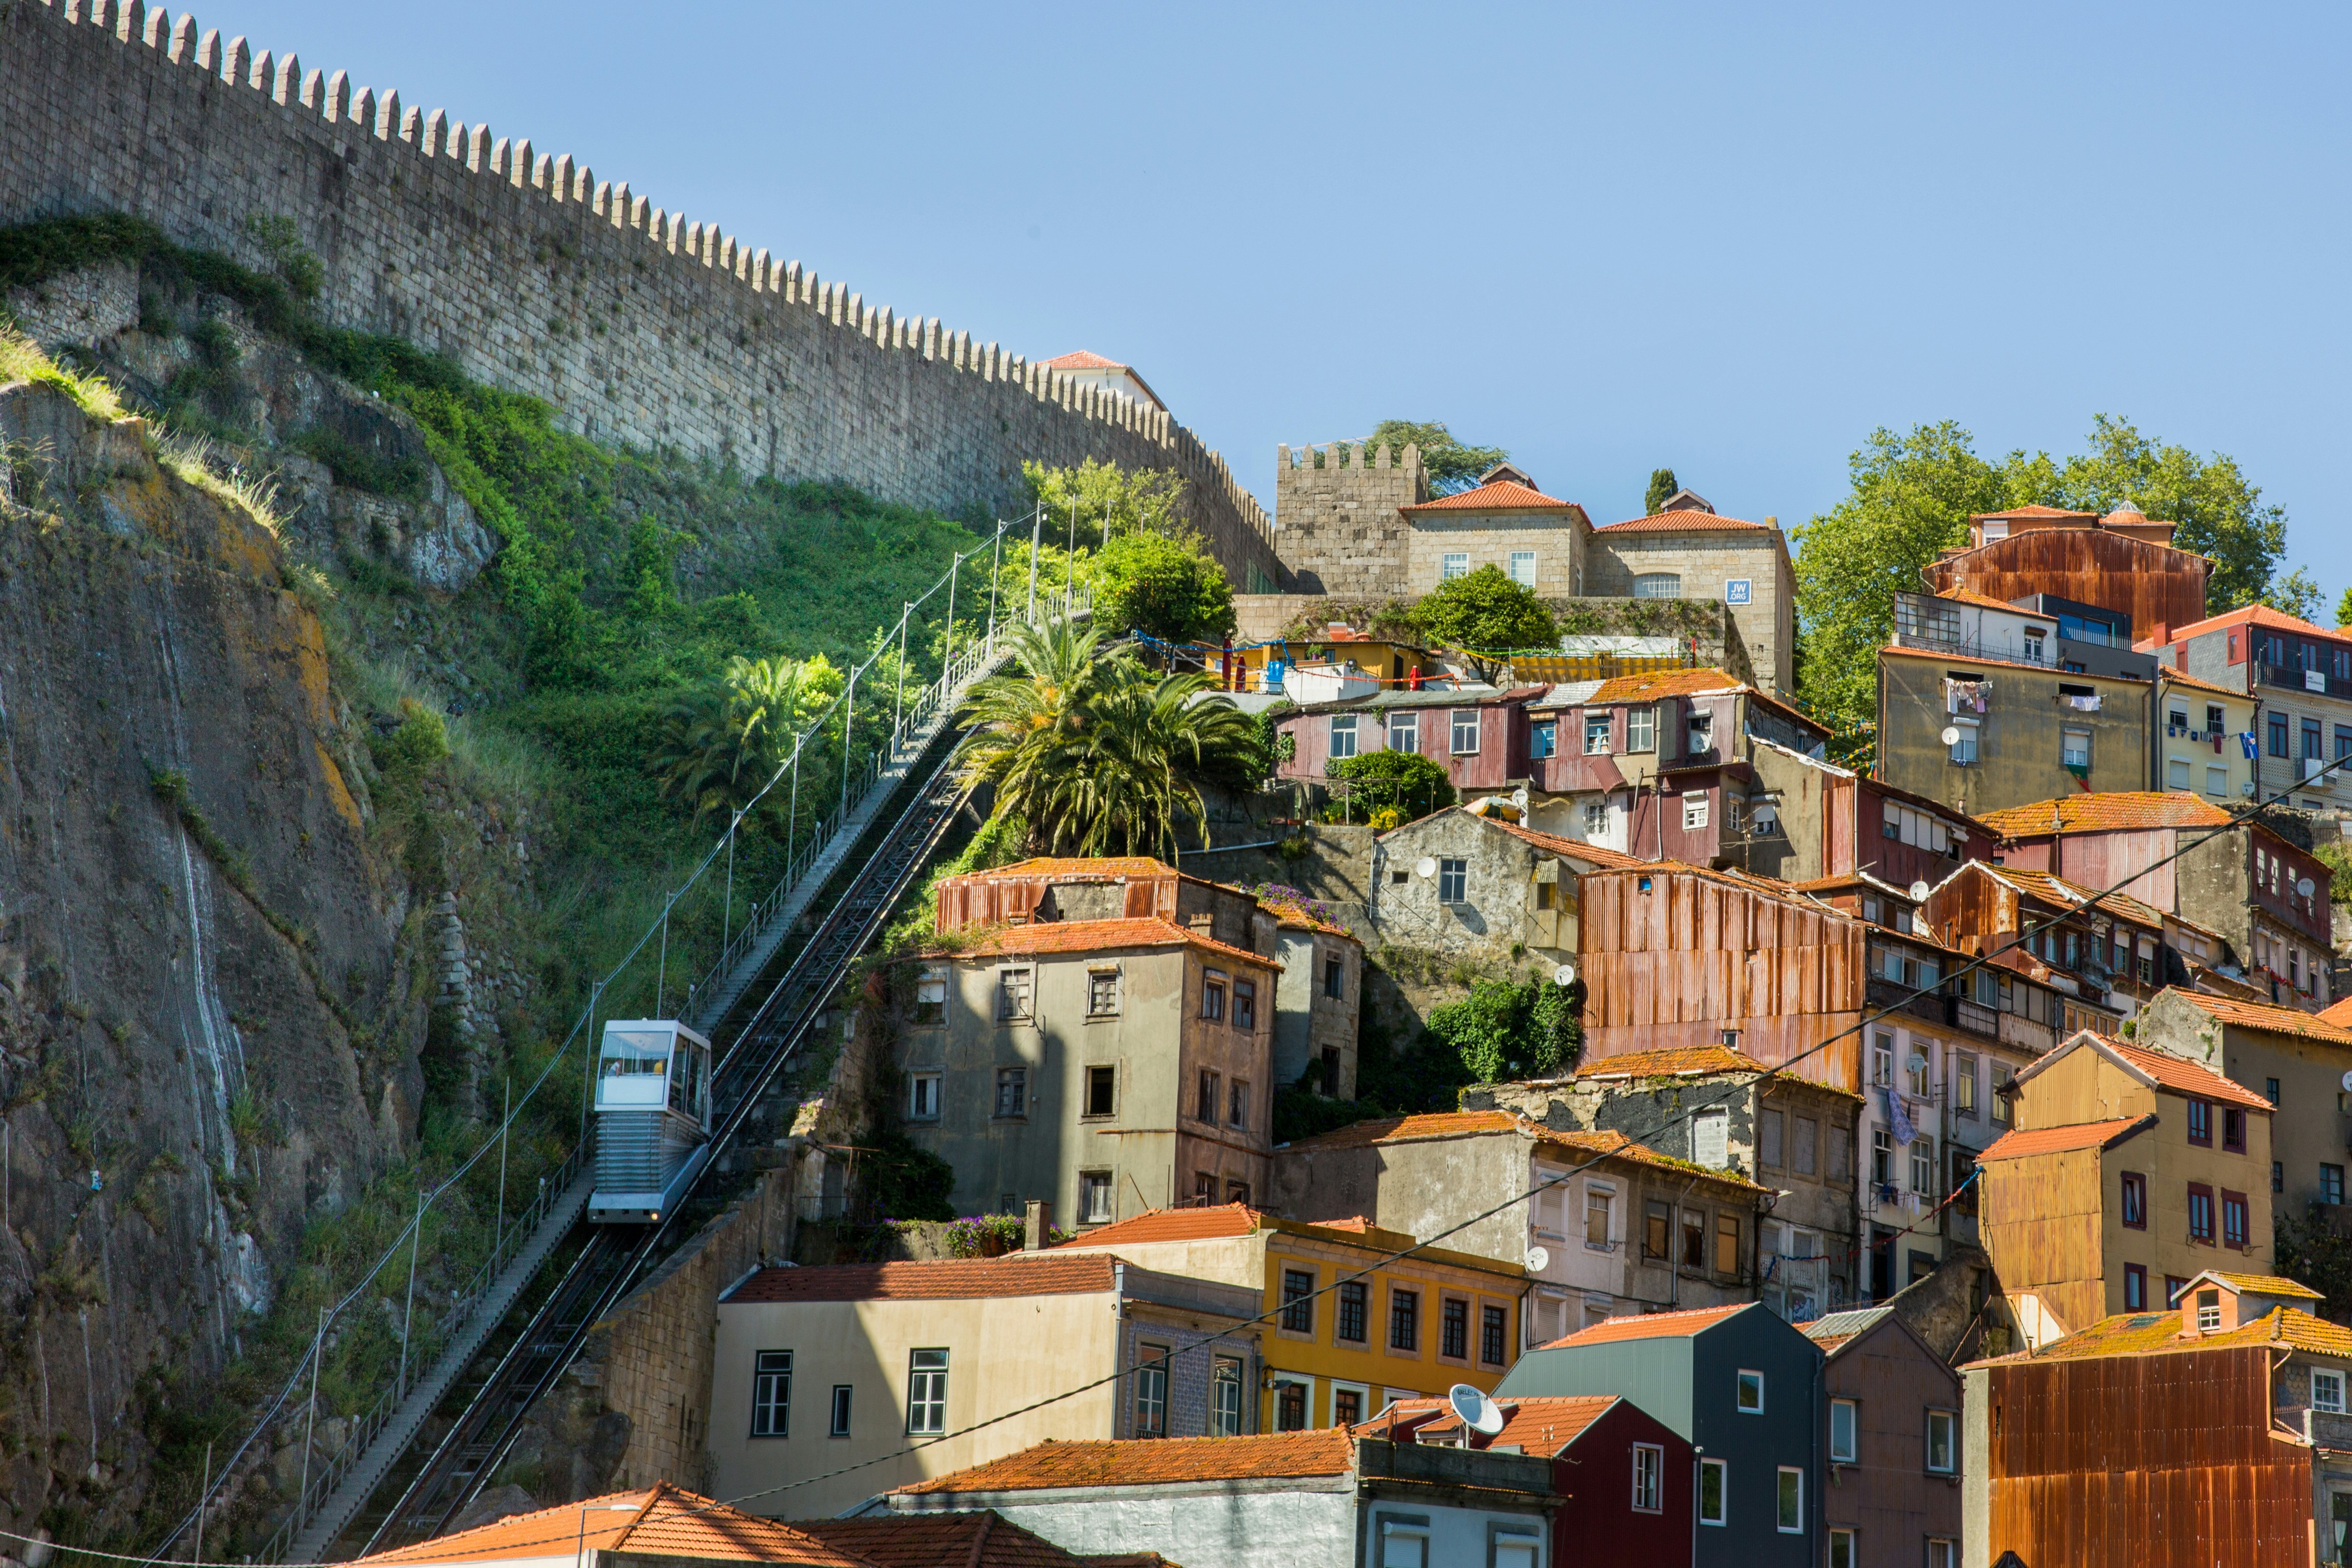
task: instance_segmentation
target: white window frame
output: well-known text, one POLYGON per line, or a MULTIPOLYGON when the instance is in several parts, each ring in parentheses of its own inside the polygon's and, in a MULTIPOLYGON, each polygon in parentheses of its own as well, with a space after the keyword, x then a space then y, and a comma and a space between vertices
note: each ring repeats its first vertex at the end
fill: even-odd
POLYGON ((1739 1414, 1765 1414, 1765 1374, 1759 1370, 1742 1368, 1737 1371, 1735 1384, 1735 1408, 1739 1414), (1753 1378, 1755 1401, 1752 1406, 1746 1402, 1748 1388, 1748 1380, 1753 1378))
POLYGON ((1833 1463, 1858 1463, 1858 1434, 1859 1423, 1858 1402, 1852 1399, 1837 1398, 1831 1401, 1830 1437, 1829 1457, 1833 1463), (1842 1416, 1844 1427, 1842 1448, 1840 1425, 1842 1416))
POLYGON ((950 1352, 943 1347, 912 1349, 909 1353, 907 1405, 907 1436, 934 1436, 945 1434, 950 1352), (925 1362, 925 1357, 937 1357, 936 1362, 925 1362))
POLYGON ((1638 573, 1633 580, 1633 598, 1654 600, 1676 599, 1682 598, 1682 577, 1678 572, 1638 573))
POLYGON ((935 1122, 940 1119, 944 1074, 940 1071, 922 1071, 908 1074, 908 1120, 911 1122, 935 1122))
POLYGON ((1438 883, 1440 902, 1450 905, 1466 904, 1467 858, 1441 858, 1438 883), (1454 896, 1448 897, 1447 893, 1448 883, 1453 884, 1454 896))
POLYGON ((1480 750, 1482 709, 1475 708, 1451 710, 1450 744, 1451 754, 1456 756, 1475 756, 1480 750), (1463 744, 1465 727, 1467 731, 1468 746, 1463 744))
POLYGON ((788 1438, 793 1354, 789 1348, 755 1351, 751 1436, 755 1438, 788 1438))
POLYGON ((918 978, 914 1022, 919 1027, 943 1027, 946 1021, 949 972, 944 967, 925 967, 918 978))
POLYGON ((1708 826, 1709 803, 1706 790, 1684 791, 1681 797, 1683 811, 1683 827, 1685 831, 1702 830, 1708 826))
POLYGON ((1588 800, 1582 804, 1583 831, 1589 838, 1606 834, 1609 827, 1609 805, 1604 798, 1600 800, 1588 800))
POLYGON ((1949 751, 1949 759, 1954 763, 1965 766, 1974 764, 1979 758, 1979 722, 1975 718, 1954 715, 1952 726, 1958 733, 1949 751))
POLYGON ((2345 1412, 2345 1375, 2339 1371, 2315 1369, 2312 1374, 2312 1408, 2322 1413, 2341 1414, 2345 1412), (2331 1392, 2323 1398, 2322 1379, 2328 1384, 2331 1392))
POLYGON ((1663 1478, 1664 1449, 1661 1444, 1634 1443, 1633 1447, 1633 1466, 1631 1506, 1635 1512, 1658 1513, 1663 1511, 1663 1478))
POLYGON ((1508 555, 1507 574, 1514 582, 1533 591, 1537 582, 1537 551, 1529 550, 1511 550, 1508 555))
POLYGON ((1780 1466, 1777 1470, 1775 1496, 1776 1529, 1778 1533, 1801 1535, 1805 1533, 1804 1520, 1805 1504, 1804 1492, 1804 1471, 1801 1467, 1780 1466), (1788 1521, 1784 1507, 1787 1498, 1787 1483, 1792 1479, 1796 1485, 1794 1523, 1788 1521))
POLYGON ((1441 557, 1441 582, 1453 580, 1467 576, 1470 570, 1468 552, 1444 552, 1441 557))
POLYGON ((2089 728, 2070 726, 2062 727, 2062 766, 2079 766, 2086 768, 2091 766, 2093 732, 2089 728), (2078 737, 2081 742, 2078 762, 2074 743, 2078 737))
POLYGON ((1399 710, 1389 713, 1386 728, 1386 746, 1389 750, 1415 754, 1419 752, 1419 712, 1412 710, 1399 710))
POLYGON ((1958 1416, 1957 1412, 1948 1408, 1930 1406, 1926 1413, 1923 1461, 1926 1471, 1930 1475, 1944 1476, 1955 1473, 1958 1466, 1958 1416), (1936 1463, 1937 1437, 1939 1427, 1943 1434, 1944 1463, 1936 1463))
POLYGON ((1113 1174, 1107 1171, 1083 1171, 1078 1174, 1079 1218, 1081 1223, 1098 1224, 1109 1222, 1115 1211, 1113 1174), (1103 1201, 1097 1206, 1089 1201, 1098 1192, 1103 1201))
POLYGON ((1698 1522, 1704 1526, 1724 1527, 1727 1525, 1728 1511, 1728 1465, 1726 1459, 1703 1458, 1699 1461, 1698 1496, 1694 1504, 1698 1512, 1698 1522), (1705 1512, 1707 1473, 1713 1471, 1717 1478, 1716 1498, 1718 1512, 1712 1518, 1705 1512))
POLYGON ((1833 1528, 1829 1532, 1829 1568, 1859 1568, 1856 1548, 1857 1542, 1856 1531, 1850 1528, 1833 1528))
POLYGON ((1627 708, 1627 751, 1633 753, 1649 752, 1655 749, 1657 724, 1656 707, 1647 705, 1640 705, 1627 708))
POLYGON ((1342 760, 1358 756, 1358 715, 1351 712, 1328 715, 1327 754, 1331 760, 1342 760))

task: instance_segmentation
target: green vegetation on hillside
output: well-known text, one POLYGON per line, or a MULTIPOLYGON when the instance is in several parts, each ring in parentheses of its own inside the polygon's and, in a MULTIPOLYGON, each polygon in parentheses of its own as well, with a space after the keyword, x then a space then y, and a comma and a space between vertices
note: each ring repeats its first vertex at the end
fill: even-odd
POLYGON ((1535 593, 1490 562, 1465 575, 1444 581, 1420 601, 1413 614, 1428 637, 1468 654, 1481 679, 1494 680, 1503 662, 1483 654, 1557 645, 1559 633, 1551 612, 1535 593))

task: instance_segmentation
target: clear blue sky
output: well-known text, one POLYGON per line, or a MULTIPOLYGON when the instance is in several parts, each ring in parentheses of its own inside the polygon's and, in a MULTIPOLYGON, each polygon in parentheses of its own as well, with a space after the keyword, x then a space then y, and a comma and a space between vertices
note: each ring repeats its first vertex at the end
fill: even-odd
POLYGON ((1130 362, 1270 502, 1274 446, 1362 434, 1381 416, 1446 420, 1462 437, 1503 445, 1552 493, 1584 502, 1599 522, 1636 515, 1649 470, 1666 464, 1727 513, 1798 523, 1843 494, 1847 455, 1874 426, 1955 418, 1984 451, 2077 449, 2095 411, 2126 415, 2162 439, 2231 454, 2290 517, 2289 560, 2312 568, 2330 604, 2352 579, 2347 440, 2347 47, 2352 13, 2328 7, 1421 7, 493 5, 432 0, 359 6, 241 0, 199 21, 556 153, 887 303, 1038 358, 1082 346, 1130 362))

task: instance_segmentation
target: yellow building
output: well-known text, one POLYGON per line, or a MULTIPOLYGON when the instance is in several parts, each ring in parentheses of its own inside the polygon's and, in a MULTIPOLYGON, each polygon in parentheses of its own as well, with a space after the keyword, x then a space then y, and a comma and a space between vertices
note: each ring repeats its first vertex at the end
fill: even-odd
POLYGON ((2272 1257, 2272 1103, 2203 1064, 2084 1030, 2018 1073, 2013 1082, 2013 1129, 1979 1155, 1983 1176, 1979 1226, 1983 1245, 2030 1343, 2039 1344, 2116 1313, 2164 1311, 2190 1279, 2211 1269, 2268 1273, 2272 1257))
POLYGON ((1258 1430, 1279 1431, 1349 1424, 1372 1416, 1392 1398, 1442 1394, 1457 1382, 1491 1391, 1513 1360, 1528 1275, 1518 1263, 1435 1249, 1385 1261, 1415 1243, 1415 1237, 1374 1227, 1360 1218, 1318 1224, 1282 1219, 1234 1204, 1154 1211, 1094 1231, 1052 1252, 1109 1251, 1139 1267, 1202 1281, 1259 1289, 1265 1302, 1258 1430))
POLYGON ((2247 756, 2240 737, 2256 732, 2256 699, 2159 664, 2157 672, 2158 762, 2156 781, 2166 790, 2196 793, 2218 804, 2230 805, 2251 793, 2256 763, 2247 756))

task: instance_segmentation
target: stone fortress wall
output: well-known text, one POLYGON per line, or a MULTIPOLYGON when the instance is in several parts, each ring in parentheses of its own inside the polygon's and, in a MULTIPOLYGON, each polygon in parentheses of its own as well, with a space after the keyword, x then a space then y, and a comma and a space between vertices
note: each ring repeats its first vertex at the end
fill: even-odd
POLYGON ((568 427, 604 443, 676 449, 782 478, 845 481, 886 500, 946 511, 1025 507, 1022 460, 1071 465, 1087 457, 1183 475, 1191 516, 1238 587, 1271 587, 1277 570, 1268 517, 1213 451, 1163 412, 1072 381, 927 318, 905 317, 638 195, 560 157, 331 76, 130 0, 0 0, 0 225, 64 215, 125 213, 156 224, 174 242, 266 266, 248 219, 289 218, 325 267, 319 308, 336 325, 398 336, 450 358, 484 382, 545 399, 568 427))
POLYGON ((1282 562, 1281 591, 1293 594, 1378 600, 1406 595, 1409 591, 1411 529, 1400 508, 1430 499, 1427 476, 1417 448, 1408 444, 1400 455, 1385 444, 1373 451, 1365 444, 1333 442, 1324 448, 1278 446, 1276 471, 1276 517, 1282 562))

